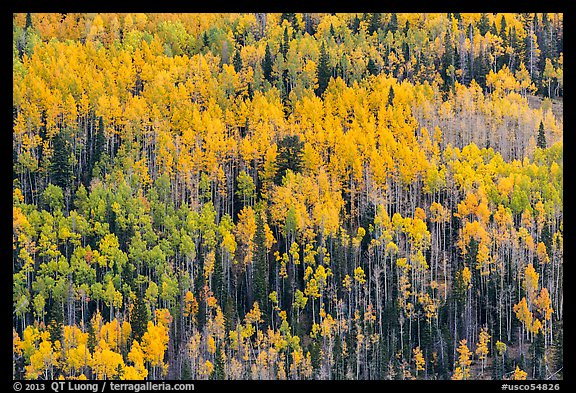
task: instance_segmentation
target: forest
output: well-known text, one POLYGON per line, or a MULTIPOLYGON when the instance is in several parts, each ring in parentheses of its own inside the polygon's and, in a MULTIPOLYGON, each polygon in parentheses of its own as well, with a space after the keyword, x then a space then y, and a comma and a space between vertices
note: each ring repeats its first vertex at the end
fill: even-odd
POLYGON ((204 13, 17 13, 13 14, 12 322, 12 379, 235 380, 475 380, 563 380, 563 13, 204 13))

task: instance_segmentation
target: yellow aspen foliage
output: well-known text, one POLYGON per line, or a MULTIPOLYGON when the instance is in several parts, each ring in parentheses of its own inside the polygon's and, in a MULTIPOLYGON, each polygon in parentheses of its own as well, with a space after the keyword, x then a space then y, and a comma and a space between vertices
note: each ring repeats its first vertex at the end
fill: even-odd
POLYGON ((28 360, 37 348, 45 333, 41 335, 37 327, 31 325, 27 326, 22 335, 22 339, 19 343, 19 347, 23 353, 24 357, 28 360))
POLYGON ((138 377, 134 379, 144 379, 148 375, 148 371, 145 365, 145 355, 139 343, 134 339, 130 352, 128 354, 128 358, 134 365, 132 370, 128 371, 128 366, 125 370, 125 379, 131 379, 127 377, 129 376, 138 377))
POLYGON ((158 324, 161 324, 167 327, 169 326, 173 319, 168 309, 162 308, 164 309, 156 309, 155 312, 155 317, 158 324))
POLYGON ((457 380, 466 380, 470 378, 470 366, 472 362, 471 358, 472 354, 467 345, 467 340, 463 339, 457 349, 459 356, 457 360, 455 366, 455 370, 452 379, 457 380))
POLYGON ((237 245, 237 243, 233 233, 227 231, 223 233, 222 238, 222 248, 227 251, 230 255, 231 258, 233 258, 236 251, 237 245))
POLYGON ((541 264, 544 264, 549 263, 550 259, 548 255, 546 246, 543 242, 539 242, 536 248, 536 252, 538 259, 541 264))
POLYGON ((265 245, 267 250, 271 249, 274 243, 276 243, 276 240, 271 229, 268 224, 264 224, 265 241, 265 245))
POLYGON ((535 299, 533 303, 536 308, 543 316, 545 320, 550 320, 552 315, 554 312, 549 292, 547 288, 542 288, 539 295, 535 299))
POLYGON ((476 214, 476 210, 478 206, 478 199, 474 193, 468 193, 463 201, 459 202, 457 209, 457 213, 454 213, 455 216, 463 219, 469 216, 476 214))
POLYGON ((252 255, 254 247, 254 243, 253 241, 256 231, 256 218, 254 210, 251 206, 245 206, 238 215, 238 223, 236 227, 237 234, 237 238, 243 246, 245 251, 243 264, 248 265, 252 263, 252 255))
POLYGON ((466 222, 463 229, 460 230, 460 235, 457 244, 461 251, 463 255, 466 255, 468 251, 468 246, 472 238, 473 239, 480 243, 490 244, 490 237, 484 226, 480 222, 476 220, 472 222, 466 222))
MULTIPOLYGON (((71 373, 71 375, 75 375, 75 371, 80 370, 90 365, 92 361, 92 356, 87 346, 86 342, 81 342, 76 345, 68 349, 63 355, 65 358, 64 370, 71 373)), ((85 333, 86 337, 89 334, 85 333)))
POLYGON ((14 354, 19 355, 23 354, 22 353, 22 341, 20 338, 20 337, 14 328, 13 329, 13 341, 12 339, 13 350, 14 354))
MULTIPOLYGON (((131 366, 125 366, 123 370, 122 378, 120 379, 125 380, 144 380, 145 376, 138 371, 135 367, 131 366)), ((145 370, 146 372, 147 374, 147 370, 145 370)))
POLYGON ((359 266, 358 267, 354 269, 354 280, 358 282, 361 286, 362 285, 366 282, 366 275, 363 269, 359 266))
POLYGON ((503 196, 508 197, 512 191, 514 184, 514 180, 512 176, 508 176, 510 177, 503 177, 498 180, 498 182, 497 186, 498 190, 503 196))
POLYGON ((119 343, 122 348, 125 348, 127 345, 132 332, 132 328, 129 322, 125 321, 123 321, 121 326, 119 343))
POLYGON ((346 274, 343 280, 342 286, 346 289, 346 291, 350 292, 352 288, 352 278, 347 274, 346 274))
MULTIPOLYGON (((542 332, 548 349, 562 332, 563 276, 563 55, 558 45, 563 35, 563 14, 421 13, 375 14, 285 13, 209 14, 21 13, 13 14, 13 379, 160 379, 167 375, 197 379, 301 379, 424 378, 470 379, 476 357, 480 378, 488 378, 487 364, 500 376, 525 380, 528 374, 519 368, 503 370, 504 357, 516 362, 527 356, 535 334, 542 332), (447 323, 455 329, 453 346, 420 347, 430 337, 440 337, 447 323), (253 302, 254 280, 266 278, 266 304, 253 302), (451 348, 456 353, 453 375, 445 374, 451 348), (483 327, 488 309, 494 330, 483 327), (262 228, 257 226, 257 213, 262 215, 262 228), (520 333, 508 330, 522 324, 520 333)), ((547 353, 535 373, 547 378, 562 377, 561 365, 547 353)))
POLYGON ((490 341, 491 336, 488 332, 488 327, 482 327, 479 336, 479 340, 476 347, 475 353, 478 357, 481 362, 482 368, 483 373, 485 364, 488 354, 489 350, 488 345, 490 341))
POLYGON ((417 346, 417 347, 413 349, 413 358, 416 368, 416 374, 417 376, 419 371, 423 371, 425 368, 425 360, 423 356, 423 354, 419 346, 417 346))
POLYGON ((142 342, 141 347, 147 361, 154 367, 164 367, 164 357, 167 347, 169 338, 168 329, 160 320, 156 325, 149 320, 147 327, 147 330, 142 337, 142 342))
POLYGON ((496 343, 496 350, 499 356, 503 356, 505 353, 507 349, 507 345, 504 343, 498 340, 496 343))
POLYGON ((211 335, 208 339, 207 344, 208 353, 213 354, 216 352, 216 344, 214 339, 211 335))
POLYGON ((223 340, 225 336, 225 320, 224 315, 220 307, 216 305, 214 317, 209 319, 206 324, 208 333, 214 335, 218 340, 223 340))
POLYGON ((478 246, 478 250, 476 258, 477 263, 476 268, 480 270, 481 275, 488 275, 490 272, 490 265, 491 261, 490 250, 488 246, 484 243, 482 243, 478 246))
POLYGON ((191 291, 187 291, 184 297, 184 311, 183 313, 185 317, 195 317, 195 316, 198 312, 198 306, 199 308, 198 302, 196 299, 194 295, 191 291))
POLYGON ((300 264, 300 260, 299 247, 298 243, 294 242, 290 245, 289 253, 292 258, 292 260, 296 265, 300 264))
POLYGON ((358 248, 360 247, 360 244, 366 233, 366 231, 363 227, 359 227, 357 231, 357 235, 352 239, 352 243, 353 247, 357 249, 358 248))
POLYGON ((321 295, 319 291, 319 288, 317 280, 315 278, 311 278, 306 284, 305 291, 304 289, 304 294, 305 294, 313 298, 319 298, 321 295))
POLYGON ((281 258, 279 258, 279 252, 275 252, 278 253, 278 258, 276 259, 280 261, 280 268, 278 273, 280 277, 284 279, 288 278, 288 268, 287 268, 289 260, 288 254, 284 253, 283 254, 281 258))
POLYGON ((516 366, 516 368, 513 373, 511 379, 514 380, 526 380, 527 376, 527 373, 519 368, 519 366, 516 366))
POLYGON ((414 214, 414 218, 420 219, 421 221, 425 221, 426 219, 426 214, 424 210, 422 208, 418 207, 415 210, 414 214))
MULTIPOLYGON (((424 315, 429 322, 434 318, 437 317, 438 301, 432 298, 428 293, 418 294, 418 303, 420 303, 424 311, 424 315)), ((432 282, 431 285, 432 287, 432 282)))
POLYGON ((326 286, 328 277, 332 275, 332 272, 330 268, 324 268, 324 266, 323 265, 319 265, 316 269, 314 276, 318 284, 319 290, 322 292, 326 286))
POLYGON ((364 321, 370 323, 374 323, 376 320, 376 314, 374 306, 370 303, 366 308, 365 312, 364 313, 364 321))
POLYGON ((41 334, 42 340, 39 345, 37 350, 30 357, 30 365, 25 366, 25 375, 26 379, 38 379, 42 375, 46 379, 53 379, 54 375, 54 370, 60 358, 60 343, 57 339, 53 345, 49 338, 49 334, 41 334))
POLYGON ((395 243, 391 241, 386 246, 386 252, 392 254, 390 255, 394 255, 398 253, 399 252, 399 248, 398 247, 395 243))
POLYGON ((471 288, 471 282, 472 274, 470 270, 467 266, 465 266, 462 271, 462 277, 463 283, 466 287, 467 288, 471 288))
POLYGON ((100 338, 105 341, 106 347, 116 351, 118 350, 120 327, 117 319, 115 319, 110 322, 104 323, 100 330, 100 338))
POLYGON ((521 301, 517 304, 513 306, 513 310, 519 320, 523 323, 524 327, 528 330, 532 330, 533 316, 532 312, 529 310, 527 302, 524 296, 521 301))
POLYGON ((207 280, 211 276, 214 270, 215 258, 215 254, 213 250, 208 251, 206 254, 204 265, 204 276, 207 280))
POLYGON ((297 289, 295 293, 293 305, 293 307, 298 309, 300 310, 304 309, 307 303, 308 299, 308 297, 304 296, 303 292, 297 289))
POLYGON ((538 318, 536 318, 533 323, 530 330, 533 334, 538 334, 539 331, 543 329, 543 326, 541 322, 538 318))
POLYGON ((536 293, 538 289, 538 283, 539 275, 536 271, 531 263, 525 268, 524 277, 524 287, 528 296, 528 301, 531 302, 534 300, 536 293))
POLYGON ((303 258, 306 265, 310 265, 314 266, 316 264, 316 260, 315 257, 318 253, 319 252, 314 249, 312 244, 308 243, 305 247, 304 252, 304 258, 303 258))
POLYGON ((216 308, 218 300, 213 296, 208 296, 206 299, 206 303, 207 307, 212 308, 216 308))
POLYGON ((278 295, 276 291, 271 291, 268 297, 269 299, 275 307, 278 303, 278 295))
POLYGON ((258 302, 254 302, 252 309, 247 313, 245 317, 245 321, 248 323, 259 323, 263 322, 262 315, 258 302))
POLYGON ((92 358, 91 367, 97 379, 112 379, 117 373, 119 368, 124 368, 124 362, 121 354, 111 350, 107 345, 105 341, 101 340, 94 352, 92 358))
POLYGON ((201 363, 201 367, 199 371, 201 376, 206 379, 210 378, 214 370, 214 365, 208 360, 206 360, 202 365, 201 363))

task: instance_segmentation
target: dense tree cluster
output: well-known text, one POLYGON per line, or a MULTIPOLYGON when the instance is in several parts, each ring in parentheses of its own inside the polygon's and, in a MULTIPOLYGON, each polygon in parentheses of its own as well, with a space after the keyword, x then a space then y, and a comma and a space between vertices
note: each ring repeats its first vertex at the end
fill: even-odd
POLYGON ((560 98, 563 94, 562 14, 13 14, 13 377, 35 379, 522 379, 562 378, 563 260, 563 127, 560 98))

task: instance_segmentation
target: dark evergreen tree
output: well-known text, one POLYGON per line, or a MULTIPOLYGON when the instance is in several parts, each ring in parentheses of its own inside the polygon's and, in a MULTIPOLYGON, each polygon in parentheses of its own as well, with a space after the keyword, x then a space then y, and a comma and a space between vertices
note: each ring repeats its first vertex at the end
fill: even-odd
POLYGON ((390 86, 388 97, 388 106, 392 106, 393 105, 394 95, 395 95, 394 91, 393 86, 390 86))
POLYGON ((47 330, 50 335, 50 339, 53 343, 57 340, 62 342, 64 314, 62 304, 60 303, 53 302, 51 307, 48 313, 48 319, 47 330))
POLYGON ((487 13, 482 13, 479 21, 477 25, 480 34, 483 36, 489 31, 490 27, 489 21, 487 13))
POLYGON ((253 99, 254 91, 252 85, 252 83, 248 83, 247 89, 247 93, 248 97, 250 100, 253 99))
POLYGON ((474 76, 475 81, 484 89, 486 89, 486 75, 489 71, 487 62, 485 56, 480 52, 479 56, 475 57, 473 62, 474 76))
POLYGON ((537 86, 541 86, 540 72, 539 71, 541 65, 540 61, 542 57, 541 51, 536 51, 537 37, 537 31, 536 27, 538 18, 536 13, 532 18, 529 19, 527 29, 527 33, 523 41, 523 52, 524 62, 528 70, 533 81, 537 86), (536 40, 533 36, 536 35, 536 40))
POLYGON ((225 303, 223 312, 224 314, 225 326, 227 332, 236 328, 235 321, 237 320, 236 311, 236 305, 233 298, 228 294, 226 298, 226 302, 225 303))
POLYGON ((278 142, 277 169, 275 180, 275 184, 282 184, 282 180, 288 169, 296 173, 301 171, 302 152, 304 145, 297 134, 292 136, 287 136, 278 142))
POLYGON ((264 60, 263 58, 262 65, 263 75, 265 79, 271 83, 273 82, 272 77, 272 71, 273 61, 269 45, 267 44, 266 46, 264 60))
MULTIPOLYGON (((537 37, 537 41, 539 46, 540 52, 539 62, 538 63, 539 75, 543 75, 544 73, 547 58, 553 60, 553 54, 552 45, 554 41, 553 36, 552 27, 548 17, 548 13, 543 13, 541 23, 536 33, 537 37)), ((542 94, 547 94, 546 84, 542 79, 541 84, 541 88, 542 94)))
POLYGON ((235 53, 233 59, 233 64, 234 68, 237 73, 242 69, 242 61, 240 53, 240 49, 237 49, 235 53))
POLYGON ((396 13, 392 13, 389 21, 386 28, 387 33, 389 31, 395 34, 398 28, 397 14, 396 13))
POLYGON ((268 310, 268 276, 269 274, 265 232, 264 227, 265 224, 262 211, 258 211, 256 217, 256 231, 254 239, 255 250, 254 253, 254 300, 258 302, 263 315, 263 319, 267 322, 268 310))
POLYGON ((503 40, 503 44, 506 45, 508 41, 507 28, 507 23, 504 15, 502 15, 500 22, 500 26, 499 35, 503 40))
POLYGON ((304 21, 305 25, 305 32, 309 34, 309 35, 313 35, 315 32, 315 27, 312 22, 312 18, 311 18, 309 13, 304 13, 303 16, 304 21))
POLYGON ((217 345, 216 351, 214 355, 215 359, 214 370, 212 375, 212 379, 217 380, 223 380, 226 378, 225 371, 225 363, 222 352, 221 345, 217 345))
POLYGON ((122 379, 124 372, 122 365, 123 364, 118 364, 115 370, 113 377, 113 379, 118 380, 122 379))
MULTIPOLYGON (((287 69, 284 69, 282 73, 282 77, 283 87, 282 96, 284 107, 282 107, 286 110, 289 106, 288 101, 288 96, 291 90, 291 87, 289 79, 289 74, 287 69)), ((286 115, 287 116, 290 114, 285 111, 286 115)))
POLYGON ((143 292, 140 295, 136 297, 135 303, 133 307, 131 318, 132 335, 135 340, 140 341, 147 329, 147 325, 149 320, 148 310, 144 300, 143 292))
POLYGON ((556 377, 559 379, 563 379, 563 333, 562 322, 560 324, 556 326, 556 332, 553 345, 554 347, 554 353, 553 360, 554 368, 553 373, 556 373, 556 377))
POLYGON ((286 26, 284 29, 283 35, 283 39, 280 45, 280 50, 285 60, 286 58, 289 47, 289 40, 288 29, 286 26))
POLYGON ((224 268, 218 257, 214 263, 214 269, 211 280, 214 294, 217 299, 226 299, 226 292, 225 294, 226 289, 224 279, 224 268))
POLYGON ((371 36, 373 33, 378 31, 378 29, 382 27, 382 14, 380 13, 373 13, 368 26, 368 32, 371 36))
POLYGON ((299 27, 297 18, 295 13, 282 13, 280 19, 280 26, 284 20, 287 20, 292 26, 295 32, 299 31, 299 27))
POLYGON ((541 329, 536 335, 530 349, 531 349, 532 361, 533 379, 542 380, 546 378, 546 368, 544 360, 545 350, 545 341, 544 336, 541 329))
POLYGON ((507 23, 503 14, 500 21, 500 26, 499 35, 502 39, 502 45, 504 49, 503 53, 497 60, 497 68, 500 69, 505 65, 509 64, 510 57, 506 49, 509 44, 508 42, 507 23))
POLYGON ((65 194, 71 185, 73 172, 72 167, 70 162, 71 150, 66 131, 63 130, 54 136, 53 147, 53 156, 51 162, 51 182, 56 185, 62 188, 65 194))
POLYGON ((323 42, 320 49, 320 56, 317 69, 318 88, 316 90, 316 95, 321 96, 327 88, 330 78, 332 74, 330 65, 329 58, 324 42, 323 42))
POLYGON ((360 25, 360 20, 358 17, 358 15, 355 15, 354 19, 353 19, 350 27, 352 31, 354 34, 358 34, 360 25))
POLYGON ((106 148, 106 140, 103 121, 102 117, 99 118, 98 128, 97 132, 92 163, 92 167, 101 160, 102 154, 106 148))
POLYGON ((511 72, 515 72, 517 64, 518 64, 517 60, 518 46, 518 38, 515 26, 510 27, 509 38, 509 46, 511 47, 512 51, 508 56, 509 61, 508 62, 508 66, 511 71, 511 72))
POLYGON ((91 323, 88 329, 88 333, 87 348, 91 351, 89 352, 93 352, 97 344, 96 339, 96 333, 93 325, 91 323))
MULTIPOLYGON (((469 75, 468 82, 475 78, 474 67, 474 51, 470 50, 468 53, 469 75)), ((473 23, 469 23, 467 30, 468 37, 473 46, 474 38, 474 28, 472 24, 473 23)))
POLYGON ((31 15, 31 13, 27 13, 26 16, 25 30, 27 30, 31 28, 33 28, 32 20, 31 15))
POLYGON ((490 29, 490 33, 495 36, 499 35, 498 34, 498 31, 496 26, 496 22, 494 20, 493 22, 490 29))
POLYGON ((545 134, 544 126, 542 121, 541 120, 539 127, 537 139, 537 147, 542 148, 540 149, 545 149, 547 146, 545 134))
POLYGON ((444 36, 444 52, 441 58, 441 66, 440 73, 444 81, 443 88, 444 91, 448 91, 452 87, 454 83, 452 72, 449 71, 451 66, 455 68, 455 49, 451 33, 447 31, 444 36))
POLYGON ((378 69, 373 59, 371 58, 370 58, 367 65, 367 71, 368 71, 370 75, 377 75, 378 71, 378 69))

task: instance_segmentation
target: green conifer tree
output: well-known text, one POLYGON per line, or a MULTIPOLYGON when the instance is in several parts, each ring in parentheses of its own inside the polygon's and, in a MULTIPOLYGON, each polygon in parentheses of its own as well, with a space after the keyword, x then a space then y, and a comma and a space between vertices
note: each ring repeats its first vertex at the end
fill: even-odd
POLYGON ((320 56, 317 71, 318 87, 316 91, 317 96, 321 96, 327 88, 331 75, 331 70, 329 57, 325 45, 323 41, 320 50, 320 56))
POLYGON ((537 147, 542 148, 540 149, 545 149, 547 146, 545 134, 544 126, 542 121, 541 120, 539 127, 537 139, 537 147))

